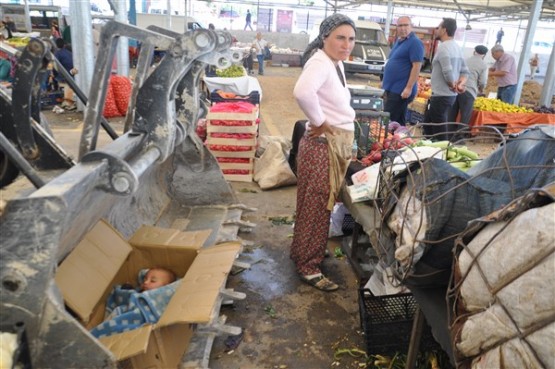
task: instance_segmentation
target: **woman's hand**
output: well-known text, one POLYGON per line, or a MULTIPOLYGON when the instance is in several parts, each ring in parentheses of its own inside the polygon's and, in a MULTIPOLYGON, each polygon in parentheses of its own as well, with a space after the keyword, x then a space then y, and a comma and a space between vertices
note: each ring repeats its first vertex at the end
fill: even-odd
POLYGON ((331 128, 329 124, 325 121, 323 124, 319 126, 315 126, 311 124, 310 125, 310 130, 308 130, 308 136, 311 138, 318 137, 326 133, 330 133, 330 134, 334 135, 334 133, 331 128))

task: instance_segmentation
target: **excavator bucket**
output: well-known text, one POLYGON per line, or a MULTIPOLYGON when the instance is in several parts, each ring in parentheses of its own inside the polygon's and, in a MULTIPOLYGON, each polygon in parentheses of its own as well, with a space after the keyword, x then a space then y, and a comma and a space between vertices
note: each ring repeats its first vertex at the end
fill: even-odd
MULTIPOLYGON (((36 188, 7 201, 0 219, 0 324, 2 328, 15 327, 24 331, 26 339, 20 352, 28 352, 32 368, 115 368, 119 365, 113 354, 95 339, 66 308, 54 278, 58 266, 100 220, 104 219, 127 239, 144 224, 185 231, 211 230, 204 247, 232 240, 241 242, 238 232, 245 224, 241 220, 243 212, 252 210, 238 204, 233 191, 224 178, 217 162, 195 133, 196 123, 207 111, 200 98, 201 74, 207 64, 224 67, 240 59, 229 51, 231 36, 226 32, 199 29, 182 34, 156 28, 146 30, 112 21, 103 26, 91 90, 87 99, 77 161, 72 160, 43 126, 36 111, 37 97, 37 78, 51 54, 49 42, 33 39, 19 58, 18 76, 15 81, 11 96, 5 92, 0 93, 2 105, 1 141, 2 160, 25 175, 36 188), (142 43, 123 135, 110 134, 114 141, 97 148, 100 127, 109 128, 102 115, 108 89, 112 62, 120 36, 134 39, 142 43), (159 63, 151 63, 155 46, 167 51, 159 63)), ((199 326, 183 359, 182 367, 207 368, 211 341, 216 331, 237 332, 237 328, 223 326, 216 316, 214 328, 199 326)), ((223 291, 227 296, 245 297, 231 291, 223 291)))

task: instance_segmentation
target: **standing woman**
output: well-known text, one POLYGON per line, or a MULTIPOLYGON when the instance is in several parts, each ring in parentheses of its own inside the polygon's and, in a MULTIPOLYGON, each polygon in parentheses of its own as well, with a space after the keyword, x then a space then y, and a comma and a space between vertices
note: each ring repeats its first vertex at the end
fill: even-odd
POLYGON ((51 36, 52 40, 56 41, 57 39, 61 38, 61 35, 58 23, 56 20, 52 20, 51 25, 51 36))
POLYGON ((322 274, 320 266, 325 256, 330 220, 330 215, 350 161, 354 132, 354 124, 355 112, 350 105, 350 93, 347 87, 342 61, 348 58, 354 45, 356 28, 353 21, 344 15, 336 13, 324 20, 320 26, 318 38, 309 44, 303 56, 303 61, 308 59, 294 89, 294 97, 308 119, 306 133, 301 139, 297 161, 297 198, 294 234, 290 255, 302 280, 312 286, 323 291, 335 291, 339 286, 322 274))

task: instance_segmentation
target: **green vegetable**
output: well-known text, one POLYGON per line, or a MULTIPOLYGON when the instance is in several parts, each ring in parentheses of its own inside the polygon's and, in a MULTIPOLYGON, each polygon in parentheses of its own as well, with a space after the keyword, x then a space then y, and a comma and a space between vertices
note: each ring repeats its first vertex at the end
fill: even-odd
POLYGON ((450 146, 450 142, 448 140, 444 140, 444 141, 431 142, 431 143, 424 145, 427 146, 439 148, 445 148, 445 149, 449 147, 450 146))
POLYGON ((216 74, 218 77, 233 78, 245 76, 245 70, 242 66, 238 65, 231 65, 231 66, 225 69, 218 69, 216 70, 216 74))
POLYGON ((462 147, 454 147, 453 150, 455 151, 460 155, 474 160, 479 159, 479 155, 473 151, 470 150, 462 147))

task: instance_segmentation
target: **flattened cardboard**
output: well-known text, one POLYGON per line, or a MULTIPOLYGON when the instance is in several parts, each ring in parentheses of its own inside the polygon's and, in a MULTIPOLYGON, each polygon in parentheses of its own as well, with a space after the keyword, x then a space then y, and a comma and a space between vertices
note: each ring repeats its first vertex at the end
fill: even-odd
POLYGON ((157 369, 178 368, 184 353, 189 344, 194 332, 190 325, 177 324, 172 326, 166 327, 159 329, 153 330, 148 342, 148 347, 145 353, 131 357, 130 360, 132 368, 149 369, 157 369))
POLYGON ((234 261, 241 248, 241 243, 237 241, 220 244, 214 247, 208 248, 201 250, 195 259, 167 307, 164 313, 160 318, 156 327, 162 327, 177 323, 193 322, 198 323, 208 323, 216 300, 221 289, 224 285, 226 281, 234 261))
POLYGON ((66 258, 59 267, 55 277, 55 280, 63 295, 66 303, 79 317, 84 323, 88 322, 95 307, 105 294, 106 286, 110 284, 132 249, 125 239, 110 225, 104 221, 100 221, 95 226, 66 258))
POLYGON ((115 335, 99 338, 100 342, 115 355, 118 360, 123 360, 141 353, 146 353, 149 339, 153 326, 149 324, 142 327, 115 335))

